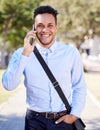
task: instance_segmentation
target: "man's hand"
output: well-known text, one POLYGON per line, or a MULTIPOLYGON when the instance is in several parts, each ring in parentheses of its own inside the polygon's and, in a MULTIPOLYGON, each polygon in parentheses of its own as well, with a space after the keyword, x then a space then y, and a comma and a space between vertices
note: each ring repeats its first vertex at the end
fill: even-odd
POLYGON ((34 49, 34 47, 36 42, 35 40, 31 46, 30 41, 31 38, 35 39, 36 35, 36 31, 29 31, 24 39, 24 49, 22 53, 24 56, 29 56, 30 54, 34 49))
POLYGON ((74 123, 77 119, 77 117, 73 115, 68 115, 70 114, 63 116, 56 121, 55 123, 57 124, 63 121, 64 122, 70 124, 74 123))

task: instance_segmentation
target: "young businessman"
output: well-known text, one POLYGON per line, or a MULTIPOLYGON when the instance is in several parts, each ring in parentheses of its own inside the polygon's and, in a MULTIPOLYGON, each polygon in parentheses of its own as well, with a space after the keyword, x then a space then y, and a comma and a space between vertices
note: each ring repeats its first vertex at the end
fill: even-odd
POLYGON ((34 12, 34 30, 28 32, 25 37, 24 42, 24 47, 17 50, 14 53, 8 67, 3 76, 2 81, 4 87, 8 90, 12 90, 17 87, 20 82, 22 76, 24 73, 25 80, 24 78, 24 82, 26 90, 27 100, 26 99, 27 106, 27 110, 25 120, 25 130, 73 130, 72 125, 72 124, 80 115, 84 107, 86 98, 86 87, 84 79, 84 75, 83 68, 81 60, 81 56, 76 48, 69 45, 66 45, 61 43, 57 41, 55 37, 58 29, 57 18, 58 11, 53 8, 49 6, 39 6, 34 12), (52 72, 59 83, 68 101, 72 108, 70 114, 67 114, 67 111, 64 105, 52 84, 35 56, 33 52, 34 48, 34 46, 36 46, 47 64, 52 72), (32 45, 30 45, 30 40, 31 38, 35 39, 32 45))

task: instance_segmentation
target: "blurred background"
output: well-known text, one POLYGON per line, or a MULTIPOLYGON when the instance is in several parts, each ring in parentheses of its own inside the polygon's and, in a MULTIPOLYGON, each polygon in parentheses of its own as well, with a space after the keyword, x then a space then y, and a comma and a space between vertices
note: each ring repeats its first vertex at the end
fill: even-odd
POLYGON ((41 0, 8 0, 0 0, 0 68, 6 68, 13 51, 18 48, 22 46, 23 46, 23 40, 25 36, 26 32, 32 28, 33 21, 32 16, 33 18, 33 13, 35 8, 40 5, 50 5, 57 9, 59 13, 58 18, 59 30, 57 35, 57 39, 65 43, 65 44, 69 43, 75 45, 79 50, 82 55, 82 57, 86 58, 86 57, 90 60, 96 60, 100 61, 100 10, 100 1, 98 0, 62 0, 64 1, 56 0, 42 0, 42 3, 41 0))
POLYGON ((87 85, 87 87, 92 94, 98 102, 100 106, 100 0, 47 0, 0 0, 0 105, 6 101, 17 91, 19 91, 19 88, 12 92, 7 92, 7 91, 3 89, 1 81, 2 79, 2 75, 7 67, 13 52, 18 48, 23 46, 23 40, 28 30, 31 30, 33 22, 33 15, 34 9, 38 7, 40 5, 50 5, 59 11, 58 20, 59 29, 57 35, 57 40, 58 40, 65 44, 71 44, 77 48, 81 54, 83 63, 85 76, 87 85))

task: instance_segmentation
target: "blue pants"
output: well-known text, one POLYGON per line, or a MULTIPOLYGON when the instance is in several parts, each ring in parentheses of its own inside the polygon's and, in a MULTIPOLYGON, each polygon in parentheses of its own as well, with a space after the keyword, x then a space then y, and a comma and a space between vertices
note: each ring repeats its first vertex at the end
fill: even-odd
POLYGON ((68 124, 64 122, 58 123, 60 124, 55 124, 55 121, 58 119, 48 119, 40 115, 31 113, 32 112, 28 111, 26 112, 25 123, 25 130, 73 130, 72 125, 70 124, 68 124))

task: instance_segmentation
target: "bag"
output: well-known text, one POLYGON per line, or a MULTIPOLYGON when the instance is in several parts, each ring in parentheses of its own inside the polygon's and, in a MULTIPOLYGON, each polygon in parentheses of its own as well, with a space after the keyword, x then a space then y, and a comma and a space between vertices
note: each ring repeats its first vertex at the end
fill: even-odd
POLYGON ((86 127, 82 120, 79 118, 73 123, 73 130, 85 130, 85 126, 86 127))

